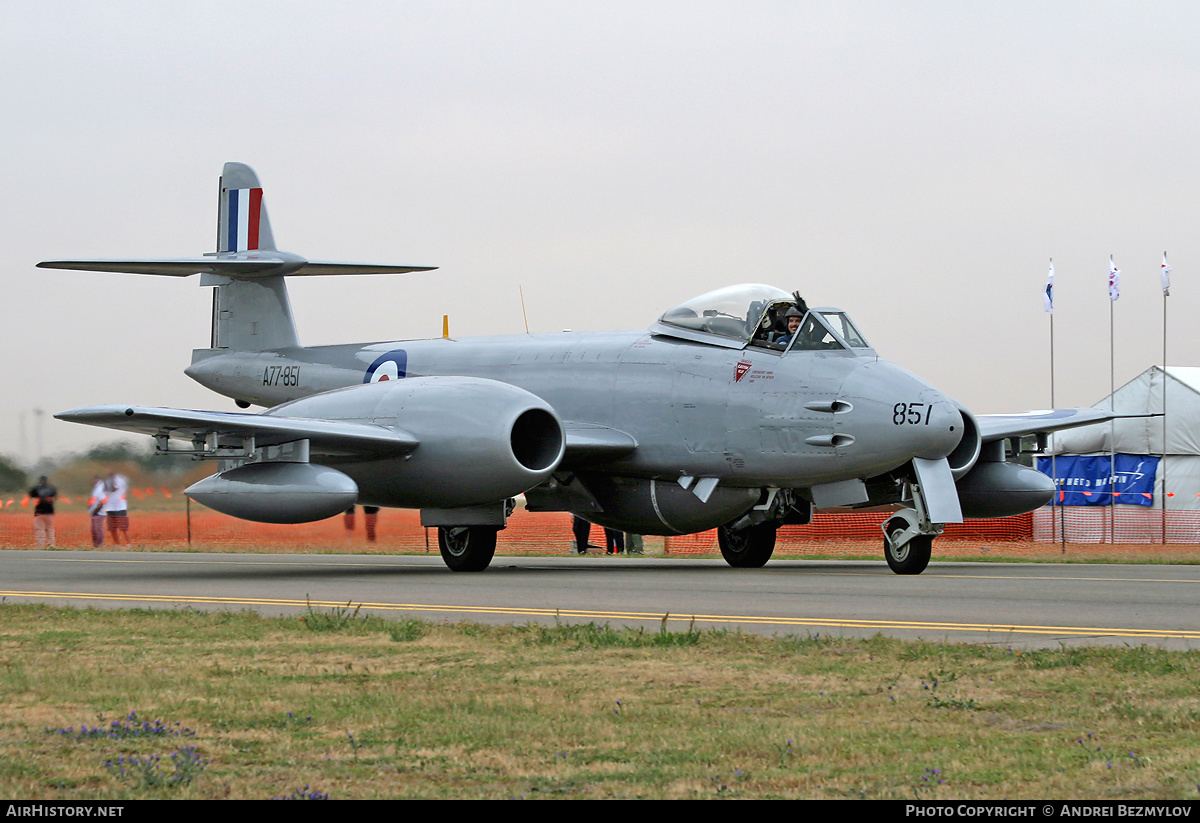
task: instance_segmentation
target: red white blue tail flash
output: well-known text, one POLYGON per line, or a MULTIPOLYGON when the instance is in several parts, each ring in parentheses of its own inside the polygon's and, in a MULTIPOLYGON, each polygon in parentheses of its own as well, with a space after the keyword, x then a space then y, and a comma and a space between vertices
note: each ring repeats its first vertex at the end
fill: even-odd
POLYGON ((262 188, 242 188, 227 191, 226 216, 227 214, 226 235, 223 239, 222 251, 243 251, 260 249, 259 237, 262 220, 262 188))

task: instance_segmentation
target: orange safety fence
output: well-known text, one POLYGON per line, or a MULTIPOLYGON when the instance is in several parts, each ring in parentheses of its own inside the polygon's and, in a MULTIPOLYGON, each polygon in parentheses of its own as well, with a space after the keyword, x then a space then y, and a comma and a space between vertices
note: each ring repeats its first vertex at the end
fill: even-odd
MULTIPOLYGON (((380 509, 374 541, 366 540, 364 511, 357 509, 351 523, 342 515, 309 524, 289 525, 262 524, 237 519, 194 504, 188 510, 178 506, 167 509, 129 511, 131 547, 182 550, 241 550, 438 553, 437 532, 421 527, 418 510, 380 509)), ((1010 518, 978 520, 949 525, 938 541, 938 546, 1004 544, 1107 543, 1162 544, 1162 510, 1125 507, 1067 508, 1061 516, 1052 508, 1010 518)), ((811 524, 781 527, 775 556, 807 556, 825 553, 879 555, 882 544, 881 526, 891 512, 818 512, 811 524)), ((548 555, 568 553, 572 542, 571 516, 566 513, 537 513, 518 508, 498 538, 498 555, 548 555)), ((715 530, 690 535, 644 538, 646 553, 677 555, 705 555, 719 552, 715 530)), ((9 506, 0 513, 0 548, 33 548, 32 510, 9 506)), ((62 548, 91 548, 90 518, 85 511, 68 509, 55 515, 56 545, 62 548)), ((1167 511, 1167 544, 1200 544, 1200 511, 1167 511)), ((601 529, 593 528, 591 542, 604 544, 601 529)), ((104 548, 114 548, 106 531, 104 548)))
MULTIPOLYGON (((436 529, 422 528, 418 510, 380 509, 375 527, 375 541, 368 542, 366 535, 366 514, 358 508, 349 524, 344 514, 307 524, 286 525, 257 523, 234 518, 194 504, 189 510, 182 509, 138 511, 132 508, 129 513, 129 537, 132 548, 186 549, 207 550, 265 548, 281 551, 347 551, 438 552, 436 529)), ((517 511, 502 534, 498 552, 522 553, 556 549, 565 553, 571 541, 571 520, 569 514, 557 513, 546 514, 517 511)), ((66 511, 55 514, 56 545, 61 548, 91 548, 91 519, 86 511, 66 511)), ((0 547, 32 547, 32 513, 18 509, 0 514, 0 547)), ((115 548, 106 530, 102 548, 115 548)))

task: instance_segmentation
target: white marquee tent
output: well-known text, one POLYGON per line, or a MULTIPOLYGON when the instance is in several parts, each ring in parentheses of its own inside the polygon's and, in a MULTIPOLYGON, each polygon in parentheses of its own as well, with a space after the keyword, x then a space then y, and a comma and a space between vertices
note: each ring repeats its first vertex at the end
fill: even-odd
POLYGON ((1155 481, 1153 508, 1161 508, 1163 499, 1163 479, 1165 475, 1168 510, 1200 510, 1200 367, 1166 367, 1152 366, 1092 407, 1115 410, 1118 414, 1161 415, 1120 420, 1060 432, 1051 436, 1046 454, 1093 456, 1106 455, 1113 451, 1126 454, 1164 456, 1155 481))

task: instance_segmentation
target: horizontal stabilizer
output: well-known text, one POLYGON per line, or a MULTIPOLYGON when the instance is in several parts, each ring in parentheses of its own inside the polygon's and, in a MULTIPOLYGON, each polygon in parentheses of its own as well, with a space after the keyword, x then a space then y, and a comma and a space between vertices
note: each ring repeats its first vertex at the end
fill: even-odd
POLYGON ((186 410, 168 408, 115 405, 99 405, 62 412, 54 415, 58 419, 152 436, 161 435, 192 442, 203 440, 210 435, 254 438, 255 447, 269 446, 307 439, 313 454, 369 457, 385 457, 411 451, 419 445, 417 438, 398 429, 367 423, 286 417, 264 414, 186 410))
POLYGON ((304 276, 331 275, 388 274, 400 274, 435 270, 439 267, 402 266, 330 261, 307 261, 300 269, 288 274, 304 276))
POLYGON ((1128 417, 1142 417, 1158 415, 1120 415, 1108 410, 1089 408, 1068 408, 1024 413, 1020 414, 976 415, 982 441, 986 443, 1007 438, 1058 431, 1128 417))
POLYGON ((311 261, 291 253, 272 251, 253 251, 247 252, 209 254, 196 258, 53 261, 44 261, 37 265, 42 268, 146 274, 184 277, 206 273, 248 279, 279 275, 296 276, 370 274, 399 274, 433 270, 438 267, 407 266, 328 261, 311 261))
POLYGON ((565 438, 565 453, 560 465, 568 469, 592 463, 603 463, 631 454, 637 447, 637 440, 624 432, 597 424, 570 422, 563 422, 565 438))

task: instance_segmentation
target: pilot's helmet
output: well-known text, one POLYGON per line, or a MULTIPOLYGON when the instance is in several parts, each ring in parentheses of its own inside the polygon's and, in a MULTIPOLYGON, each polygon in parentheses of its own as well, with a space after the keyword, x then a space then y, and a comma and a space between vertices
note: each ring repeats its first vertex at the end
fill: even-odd
POLYGON ((784 315, 785 320, 788 318, 795 317, 799 318, 803 316, 802 312, 799 311, 796 307, 792 306, 793 307, 788 308, 784 315))

